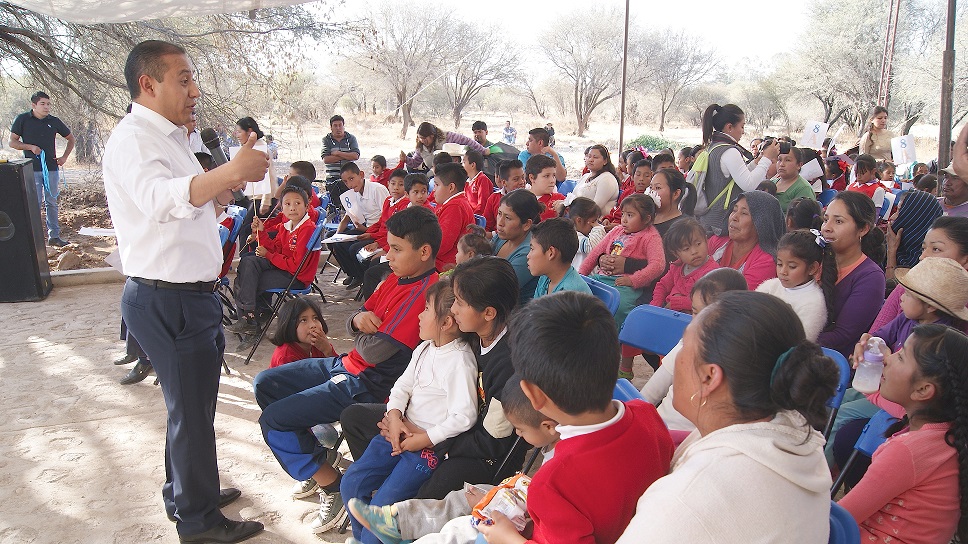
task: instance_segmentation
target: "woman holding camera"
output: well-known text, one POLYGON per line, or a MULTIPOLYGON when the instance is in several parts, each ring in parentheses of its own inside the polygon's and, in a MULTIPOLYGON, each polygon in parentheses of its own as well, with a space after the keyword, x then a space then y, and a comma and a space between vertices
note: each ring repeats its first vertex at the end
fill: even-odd
POLYGON ((779 144, 774 140, 763 147, 759 156, 754 160, 753 155, 738 143, 745 133, 745 114, 742 109, 733 104, 720 105, 712 104, 705 111, 702 118, 703 139, 708 155, 708 166, 700 198, 694 213, 707 230, 717 235, 724 235, 723 226, 730 210, 729 205, 738 193, 755 190, 758 184, 766 179, 769 169, 780 153, 779 144))

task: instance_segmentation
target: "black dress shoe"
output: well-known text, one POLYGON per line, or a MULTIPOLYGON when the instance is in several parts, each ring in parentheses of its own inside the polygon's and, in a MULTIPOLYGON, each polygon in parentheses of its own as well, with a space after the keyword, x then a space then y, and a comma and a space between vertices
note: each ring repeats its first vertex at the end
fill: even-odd
MULTIPOLYGON (((225 507, 238 499, 241 495, 241 491, 236 488, 225 488, 220 490, 219 495, 219 500, 218 504, 219 508, 225 507)), ((168 513, 167 516, 170 521, 175 522, 176 520, 173 514, 168 513)))
POLYGON ((363 279, 361 278, 353 278, 353 279, 346 287, 347 290, 351 290, 355 289, 359 287, 363 284, 363 279))
POLYGON ((122 357, 113 361, 113 365, 124 365, 135 361, 138 359, 138 355, 134 354, 127 354, 122 357))
POLYGON ((140 361, 130 370, 128 374, 119 381, 120 384, 127 385, 138 383, 144 380, 152 371, 152 366, 150 362, 138 360, 140 361))
POLYGON ((59 247, 63 247, 68 245, 68 242, 64 241, 58 237, 56 238, 50 238, 47 243, 50 246, 59 247))
POLYGON ((349 285, 355 281, 355 278, 351 277, 352 276, 348 276, 342 281, 342 285, 347 286, 345 285, 349 285))
POLYGON ((210 529, 202 533, 191 535, 179 535, 180 542, 185 543, 233 543, 245 540, 264 530, 264 525, 256 521, 236 521, 225 518, 222 522, 210 529))

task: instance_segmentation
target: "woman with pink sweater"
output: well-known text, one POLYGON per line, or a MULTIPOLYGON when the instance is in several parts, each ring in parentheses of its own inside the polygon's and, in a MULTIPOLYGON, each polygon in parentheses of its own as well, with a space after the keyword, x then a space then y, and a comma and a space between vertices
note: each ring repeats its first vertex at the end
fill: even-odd
POLYGON ((733 268, 743 273, 751 290, 755 290, 763 281, 776 277, 775 253, 778 241, 785 231, 785 222, 778 200, 771 195, 762 191, 750 191, 744 193, 737 198, 728 217, 723 231, 728 233, 728 237, 712 235, 709 239, 709 250, 713 257, 721 266, 733 268))

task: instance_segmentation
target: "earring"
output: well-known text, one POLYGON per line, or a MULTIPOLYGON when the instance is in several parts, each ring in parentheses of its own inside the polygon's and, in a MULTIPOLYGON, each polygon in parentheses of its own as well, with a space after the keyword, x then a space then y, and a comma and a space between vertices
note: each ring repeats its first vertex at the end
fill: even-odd
MULTIPOLYGON (((692 404, 693 403, 696 396, 699 395, 700 391, 696 391, 690 398, 690 404, 692 404)), ((708 399, 704 398, 703 398, 698 406, 701 408, 705 406, 708 399)))

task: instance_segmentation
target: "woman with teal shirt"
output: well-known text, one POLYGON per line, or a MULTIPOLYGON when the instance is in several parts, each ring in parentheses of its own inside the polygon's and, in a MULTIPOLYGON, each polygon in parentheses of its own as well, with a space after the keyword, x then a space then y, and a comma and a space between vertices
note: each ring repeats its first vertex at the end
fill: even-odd
POLYGON ((501 200, 496 216, 496 231, 492 242, 494 255, 508 261, 514 269, 518 279, 519 289, 519 304, 523 304, 532 299, 539 279, 531 274, 527 265, 527 255, 530 250, 531 238, 531 228, 540 221, 540 215, 543 207, 532 193, 525 189, 518 189, 504 196, 501 200))

